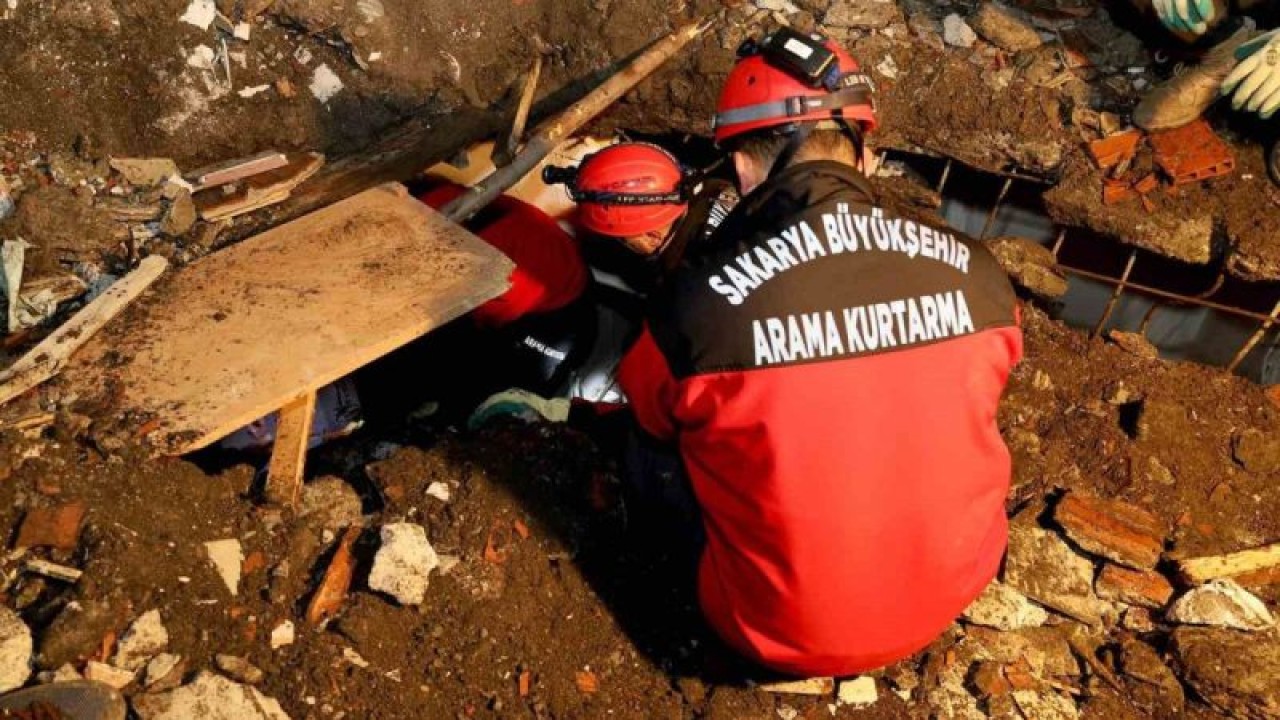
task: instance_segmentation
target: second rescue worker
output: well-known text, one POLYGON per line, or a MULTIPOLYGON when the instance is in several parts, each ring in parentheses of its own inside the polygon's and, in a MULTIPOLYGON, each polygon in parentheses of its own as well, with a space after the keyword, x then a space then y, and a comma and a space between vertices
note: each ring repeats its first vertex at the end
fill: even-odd
POLYGON ((912 224, 874 201, 863 137, 877 126, 870 82, 846 52, 825 39, 784 30, 743 48, 719 100, 714 137, 732 156, 744 197, 710 240, 709 249, 682 265, 654 295, 645 331, 623 361, 620 380, 641 428, 679 451, 706 535, 699 566, 698 599, 711 626, 736 650, 765 666, 796 675, 850 675, 883 666, 915 653, 936 638, 995 576, 1008 540, 1004 504, 1011 462, 995 422, 998 401, 1022 349, 1013 290, 984 246, 943 228, 912 224))

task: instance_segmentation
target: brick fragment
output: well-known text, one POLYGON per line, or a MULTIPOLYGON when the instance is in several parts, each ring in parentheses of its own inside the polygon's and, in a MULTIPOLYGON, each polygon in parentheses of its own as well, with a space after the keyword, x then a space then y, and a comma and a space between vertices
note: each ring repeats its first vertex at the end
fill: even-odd
POLYGON ((1100 597, 1150 609, 1162 609, 1173 595, 1174 589, 1168 580, 1158 572, 1152 571, 1135 570, 1108 563, 1103 569, 1096 582, 1096 592, 1100 597))
POLYGON ((1061 500, 1055 510, 1054 518, 1064 529, 1068 537, 1088 552, 1131 568, 1143 570, 1153 568, 1160 559, 1166 530, 1158 519, 1147 511, 1122 501, 1107 500, 1072 491, 1061 500))

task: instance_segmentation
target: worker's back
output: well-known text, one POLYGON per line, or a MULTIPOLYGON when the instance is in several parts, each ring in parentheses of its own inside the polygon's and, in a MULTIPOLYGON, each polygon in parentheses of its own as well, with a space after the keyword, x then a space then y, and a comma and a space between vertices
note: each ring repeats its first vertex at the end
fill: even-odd
POLYGON ((792 167, 744 200, 717 238, 726 247, 681 273, 658 300, 648 330, 624 363, 623 381, 642 426, 677 439, 703 515, 707 539, 700 570, 699 597, 710 622, 732 646, 767 665, 794 674, 850 674, 892 662, 922 648, 945 628, 995 575, 1007 540, 1003 503, 1010 476, 1009 456, 996 427, 995 412, 1009 372, 1022 353, 1013 293, 1003 273, 981 245, 871 207, 866 182, 849 166, 822 161, 792 167))

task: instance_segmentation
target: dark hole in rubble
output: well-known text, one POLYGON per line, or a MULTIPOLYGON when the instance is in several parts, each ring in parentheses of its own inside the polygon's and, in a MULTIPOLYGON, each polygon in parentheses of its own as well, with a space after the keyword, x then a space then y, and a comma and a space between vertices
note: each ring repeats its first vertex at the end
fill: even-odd
POLYGON ((1118 408, 1119 424, 1122 429, 1130 439, 1136 439, 1139 432, 1139 423, 1143 409, 1143 400, 1137 400, 1121 404, 1118 408))

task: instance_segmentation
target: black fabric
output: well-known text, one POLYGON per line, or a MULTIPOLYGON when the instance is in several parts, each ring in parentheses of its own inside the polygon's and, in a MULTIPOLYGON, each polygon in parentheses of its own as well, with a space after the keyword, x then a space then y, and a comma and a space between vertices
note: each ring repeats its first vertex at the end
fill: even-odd
POLYGON ((832 360, 911 347, 1014 322, 1014 296, 1006 276, 981 244, 952 230, 912 221, 876 204, 868 182, 856 169, 838 162, 818 161, 788 167, 743 199, 708 243, 708 251, 690 258, 654 296, 648 319, 651 331, 676 377, 832 360), (784 329, 781 343, 776 342, 779 326, 784 329))

